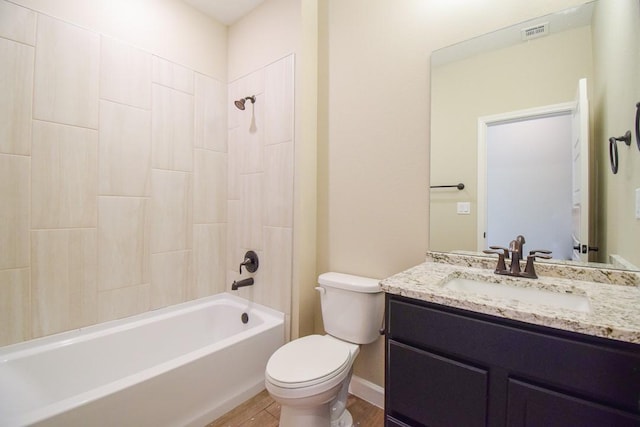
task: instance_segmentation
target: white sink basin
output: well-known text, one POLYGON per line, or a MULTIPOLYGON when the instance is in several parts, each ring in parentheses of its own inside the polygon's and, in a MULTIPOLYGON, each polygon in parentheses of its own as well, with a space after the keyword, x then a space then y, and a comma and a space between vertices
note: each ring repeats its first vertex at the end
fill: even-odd
POLYGON ((549 307, 565 309, 583 312, 590 312, 589 300, 587 296, 566 293, 562 293, 538 289, 513 286, 506 284, 499 284, 464 278, 453 278, 444 284, 444 287, 451 290, 482 295, 488 297, 492 297, 517 301, 525 303, 543 305, 549 307))

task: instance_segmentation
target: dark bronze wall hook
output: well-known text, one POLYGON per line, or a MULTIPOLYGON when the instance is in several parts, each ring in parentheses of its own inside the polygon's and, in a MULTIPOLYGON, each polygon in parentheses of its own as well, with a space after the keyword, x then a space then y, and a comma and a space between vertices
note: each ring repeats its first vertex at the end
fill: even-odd
POLYGON ((609 138, 609 151, 610 161, 611 167, 613 174, 617 174, 618 170, 619 162, 617 143, 619 141, 623 141, 627 146, 631 146, 631 132, 627 131, 623 136, 617 137, 613 137, 609 138))

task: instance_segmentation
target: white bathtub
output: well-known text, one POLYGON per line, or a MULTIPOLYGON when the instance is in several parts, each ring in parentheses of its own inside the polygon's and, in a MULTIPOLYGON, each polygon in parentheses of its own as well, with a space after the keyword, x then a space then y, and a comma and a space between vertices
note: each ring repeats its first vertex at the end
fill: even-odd
POLYGON ((268 358, 284 341, 284 314, 225 293, 131 317, 0 348, 0 426, 44 425, 53 426, 203 426, 228 411, 264 388, 264 371, 268 358), (245 311, 249 316, 248 324, 242 324, 241 315, 245 311))

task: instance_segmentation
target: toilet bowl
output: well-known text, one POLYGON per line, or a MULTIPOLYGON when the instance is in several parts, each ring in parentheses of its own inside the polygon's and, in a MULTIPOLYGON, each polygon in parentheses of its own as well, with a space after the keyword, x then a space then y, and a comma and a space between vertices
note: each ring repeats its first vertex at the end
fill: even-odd
POLYGON ((265 373, 265 385, 274 400, 281 404, 280 427, 302 426, 309 427, 352 427, 352 418, 346 407, 349 383, 351 379, 353 363, 359 352, 359 345, 372 342, 379 337, 378 330, 382 319, 384 299, 377 280, 336 273, 325 273, 318 278, 323 317, 328 335, 311 335, 294 340, 277 350, 268 361, 265 373))
POLYGON ((328 335, 311 335, 293 341, 282 347, 270 357, 266 370, 266 388, 274 399, 281 404, 280 426, 301 425, 312 427, 330 426, 351 427, 350 414, 344 412, 353 363, 359 351, 359 345, 340 341, 328 335), (336 399, 343 388, 345 397, 342 407, 339 399, 336 399))

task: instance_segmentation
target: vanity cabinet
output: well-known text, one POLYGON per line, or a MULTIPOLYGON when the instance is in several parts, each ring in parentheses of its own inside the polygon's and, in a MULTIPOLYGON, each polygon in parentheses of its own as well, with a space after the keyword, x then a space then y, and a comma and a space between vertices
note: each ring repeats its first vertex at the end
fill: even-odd
POLYGON ((519 322, 388 294, 386 298, 386 349, 385 412, 387 426, 492 426, 633 426, 640 427, 640 345, 611 340, 519 322))

